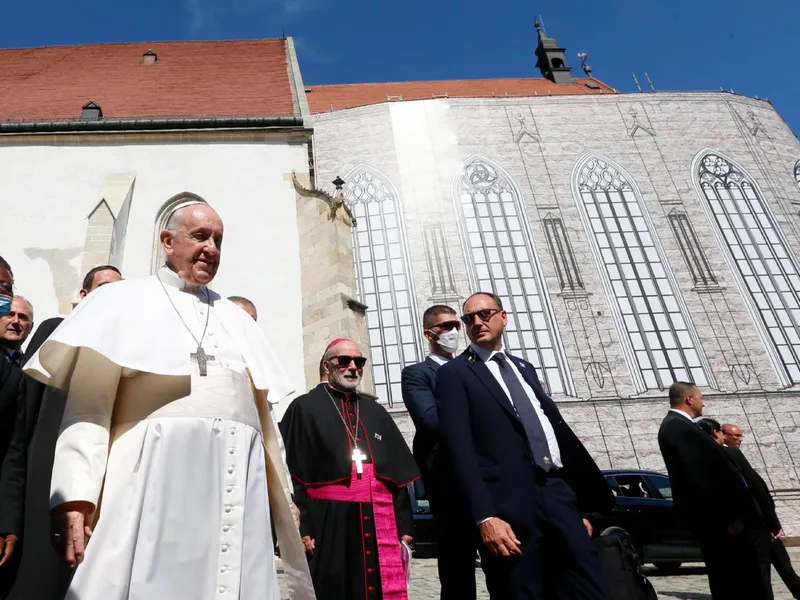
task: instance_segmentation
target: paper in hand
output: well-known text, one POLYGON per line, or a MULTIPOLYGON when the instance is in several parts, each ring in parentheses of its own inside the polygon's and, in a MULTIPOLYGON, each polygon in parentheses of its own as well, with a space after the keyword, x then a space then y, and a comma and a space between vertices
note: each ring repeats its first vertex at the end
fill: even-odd
POLYGON ((401 546, 400 550, 401 552, 401 560, 403 568, 406 573, 407 585, 410 585, 411 577, 411 565, 413 552, 410 546, 403 541, 400 542, 401 546))

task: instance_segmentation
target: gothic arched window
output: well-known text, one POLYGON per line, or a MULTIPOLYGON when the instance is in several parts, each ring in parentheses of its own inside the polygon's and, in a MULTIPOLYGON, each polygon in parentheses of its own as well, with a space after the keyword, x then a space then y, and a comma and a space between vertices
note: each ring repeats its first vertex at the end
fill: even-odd
POLYGON ((621 168, 605 158, 591 154, 577 164, 574 173, 577 199, 612 307, 637 390, 666 389, 674 381, 692 381, 701 386, 710 385, 690 322, 654 235, 638 191, 631 179, 621 168))
POLYGON ((795 180, 796 180, 798 187, 800 187, 800 161, 799 159, 795 166, 794 171, 795 180))
POLYGON ((702 195, 707 202, 711 217, 744 296, 749 299, 749 305, 774 360, 780 369, 785 384, 800 383, 800 278, 796 261, 780 229, 755 182, 747 172, 729 159, 715 152, 705 151, 695 161, 696 176, 702 195))
POLYGON ((170 216, 183 205, 198 203, 207 204, 206 200, 196 194, 189 192, 182 192, 172 197, 164 203, 157 214, 155 222, 154 242, 151 265, 151 274, 156 273, 166 260, 165 255, 160 239, 160 234, 165 228, 170 216))
POLYGON ((402 402, 401 385, 401 372, 404 366, 418 362, 420 358, 417 330, 419 326, 416 310, 399 196, 394 187, 383 174, 365 165, 359 165, 345 176, 344 196, 357 222, 353 232, 353 242, 360 299, 368 306, 366 317, 375 393, 380 402, 392 405, 402 402))
POLYGON ((508 315, 508 324, 504 336, 504 346, 535 365, 542 381, 550 393, 574 394, 564 355, 555 327, 547 295, 542 292, 541 276, 519 191, 510 176, 498 166, 483 157, 473 157, 466 161, 454 181, 454 195, 461 218, 462 236, 474 291, 492 291, 502 299, 508 315))

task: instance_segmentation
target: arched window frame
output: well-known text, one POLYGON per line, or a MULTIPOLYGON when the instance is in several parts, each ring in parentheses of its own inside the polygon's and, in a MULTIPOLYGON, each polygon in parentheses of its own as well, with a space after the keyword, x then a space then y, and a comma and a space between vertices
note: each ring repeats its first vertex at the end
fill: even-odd
MULTIPOLYGON (((400 372, 405 366, 421 361, 420 319, 418 315, 414 285, 408 248, 401 196, 389 178, 377 169, 362 163, 350 169, 344 178, 345 182, 344 191, 345 200, 356 218, 356 226, 352 231, 359 298, 368 306, 367 315, 368 338, 370 329, 376 329, 380 338, 378 343, 369 342, 369 353, 373 374, 373 383, 380 402, 391 406, 402 406, 400 387, 400 372), (369 215, 360 215, 356 205, 361 204, 368 206, 370 202, 363 202, 353 199, 352 191, 360 174, 368 174, 382 184, 387 191, 386 198, 393 198, 396 224, 401 252, 400 259, 404 268, 403 275, 409 300, 408 309, 410 314, 411 344, 404 343, 399 316, 401 308, 397 306, 393 270, 388 268, 391 303, 386 307, 380 300, 375 269, 374 234, 377 230, 370 229, 369 215), (365 267, 361 255, 358 235, 365 232, 369 239, 370 267, 376 282, 375 303, 368 301, 364 289, 365 267), (375 373, 380 368, 384 374, 387 392, 385 397, 378 392, 380 376, 375 373), (392 311, 393 325, 385 326, 381 313, 388 310, 392 311), (386 343, 386 331, 389 327, 393 328, 397 344, 386 343), (397 346, 398 361, 390 361, 390 346, 397 346), (412 356, 406 356, 403 345, 413 345, 412 356), (390 365, 400 365, 394 378, 391 373, 390 365), (378 319, 379 327, 370 327, 374 319, 378 319), (375 361, 379 356, 383 363, 375 361)), ((389 241, 385 239, 386 230, 381 226, 382 242, 386 252, 387 267, 391 265, 391 258, 388 253, 389 241)), ((385 214, 379 205, 381 224, 385 223, 385 214)))
MULTIPOLYGON (((523 203, 523 197, 516 183, 509 173, 495 162, 482 155, 475 154, 464 160, 452 180, 451 195, 453 200, 463 252, 466 260, 470 289, 474 291, 493 291, 497 293, 497 290, 478 289, 480 279, 478 274, 461 199, 462 194, 467 193, 472 196, 476 188, 467 178, 467 169, 478 161, 484 163, 496 171, 497 175, 498 189, 511 194, 517 217, 520 222, 520 230, 524 240, 524 245, 531 263, 532 277, 535 283, 535 292, 541 305, 541 312, 544 319, 544 328, 536 328, 531 315, 529 298, 532 293, 525 288, 526 317, 531 321, 531 332, 538 343, 538 331, 546 331, 551 341, 556 366, 560 379, 561 391, 554 392, 544 367, 537 368, 537 373, 549 392, 575 397, 576 393, 563 345, 556 323, 549 296, 545 287, 541 264, 534 244, 527 212, 523 203)), ((542 357, 537 344, 535 348, 527 348, 521 338, 523 358, 534 364, 542 364, 542 357), (527 355, 531 352, 537 353, 537 360, 529 360, 534 357, 527 355)), ((505 307, 510 319, 516 319, 516 306, 510 304, 505 307)), ((504 275, 502 279, 508 283, 512 278, 503 262, 504 275)), ((505 302, 512 297, 510 290, 508 294, 498 294, 505 302)), ((515 268, 524 261, 520 261, 514 252, 515 268)), ((508 347, 508 338, 504 335, 504 347, 508 347)), ((497 278, 490 274, 490 278, 493 282, 497 278)), ((503 219, 508 216, 502 213, 503 219)))
MULTIPOLYGON (((800 383, 800 281, 796 281, 793 289, 786 268, 779 268, 778 276, 784 276, 789 284, 789 289, 784 292, 790 294, 799 308, 788 308, 789 317, 798 342, 787 339, 788 350, 796 360, 797 370, 793 373, 778 348, 754 296, 747 284, 728 241, 724 234, 712 207, 706 196, 701 177, 703 162, 708 156, 717 156, 738 172, 738 184, 747 183, 759 202, 766 220, 775 232, 778 242, 768 242, 769 246, 780 245, 786 257, 778 257, 778 261, 788 261, 795 271, 796 279, 800 279, 800 271, 797 258, 779 225, 773 211, 760 187, 749 171, 725 154, 709 148, 705 148, 695 156, 691 166, 692 181, 701 204, 711 225, 712 229, 753 321, 763 341, 781 384, 786 387, 800 383)), ((754 265, 753 258, 743 254, 749 268, 754 265)), ((763 257, 761 250, 756 250, 758 261, 771 260, 763 257)), ((775 316, 772 300, 766 300, 770 312, 775 316)), ((776 273, 768 273, 770 282, 774 282, 776 273)), ((782 335, 785 331, 783 325, 779 325, 782 335)), ((751 268, 757 279, 758 271, 751 268)), ((779 287, 775 286, 777 293, 781 294, 779 287)))
POLYGON ((204 204, 208 204, 207 201, 198 195, 187 191, 184 191, 172 197, 163 204, 156 215, 153 239, 153 246, 151 266, 151 274, 155 274, 165 261, 165 256, 160 239, 160 234, 165 228, 169 218, 178 205, 188 202, 195 202, 204 204))
MULTIPOLYGON (((679 367, 690 375, 689 367, 686 362, 685 350, 692 350, 697 354, 699 367, 706 380, 702 387, 717 388, 713 375, 677 283, 657 234, 640 190, 633 177, 617 163, 604 155, 591 151, 583 154, 574 166, 571 177, 573 194, 611 311, 634 385, 638 393, 666 389, 673 382, 661 380, 658 366, 653 364, 653 346, 647 341, 639 313, 633 309, 633 317, 637 322, 638 334, 642 334, 644 349, 647 353, 656 382, 656 387, 647 384, 619 299, 616 293, 600 246, 582 196, 581 175, 584 168, 593 159, 602 161, 615 170, 621 181, 621 187, 612 188, 619 191, 627 184, 636 201, 641 216, 651 239, 660 267, 665 272, 662 278, 652 271, 653 261, 649 259, 644 263, 647 267, 648 277, 652 279, 665 278, 668 283, 678 311, 669 311, 664 301, 665 293, 654 286, 655 295, 648 295, 658 299, 664 309, 664 313, 671 335, 678 341, 677 346, 683 364, 679 367), (679 335, 670 312, 679 314, 684 322, 691 346, 682 349, 679 335)), ((657 329, 655 333, 663 347, 654 350, 664 352, 666 357, 668 348, 662 341, 661 329, 657 329)), ((641 249, 645 247, 638 232, 633 230, 641 249)), ((666 368, 674 373, 676 365, 669 362, 666 368)), ((650 309, 650 300, 646 299, 649 314, 658 314, 650 309)), ((602 217, 603 233, 608 234, 605 221, 602 217)), ((621 278, 628 294, 628 279, 621 278)), ((642 280, 637 276, 637 283, 642 280)))

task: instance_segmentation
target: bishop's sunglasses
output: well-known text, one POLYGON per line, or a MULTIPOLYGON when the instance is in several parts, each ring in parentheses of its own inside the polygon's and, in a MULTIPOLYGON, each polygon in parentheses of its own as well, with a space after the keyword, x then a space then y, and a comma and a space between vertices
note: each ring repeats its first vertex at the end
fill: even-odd
POLYGON ((331 361, 336 361, 335 364, 337 366, 343 368, 349 367, 352 361, 355 364, 356 368, 360 369, 364 367, 368 358, 360 356, 356 357, 352 357, 348 355, 339 355, 337 356, 331 357, 331 361))
POLYGON ((478 317, 482 322, 487 323, 496 314, 503 311, 499 309, 486 309, 468 313, 461 316, 461 319, 466 325, 471 326, 475 321, 478 317))

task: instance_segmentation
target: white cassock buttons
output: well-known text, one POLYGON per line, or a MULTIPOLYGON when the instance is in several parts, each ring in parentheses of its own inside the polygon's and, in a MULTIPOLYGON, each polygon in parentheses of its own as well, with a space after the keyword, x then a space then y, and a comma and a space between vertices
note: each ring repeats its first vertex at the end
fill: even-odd
POLYGON ((229 547, 228 545, 224 545, 221 547, 221 551, 224 553, 226 553, 228 551, 229 547))
POLYGON ((234 455, 235 453, 235 448, 230 448, 229 450, 229 454, 234 455))
POLYGON ((224 586, 220 586, 218 589, 218 593, 220 594, 224 594, 226 588, 224 586))
POLYGON ((224 510, 225 510, 226 513, 231 513, 232 509, 232 507, 230 506, 226 506, 224 510))
POLYGON ((233 467, 229 467, 228 469, 228 473, 231 474, 233 474, 235 470, 233 467))
POLYGON ((226 493, 231 493, 233 490, 233 486, 228 486, 226 491, 228 492, 226 493))
POLYGON ((222 531, 224 532, 228 532, 230 529, 231 528, 227 525, 226 525, 222 527, 222 531))

